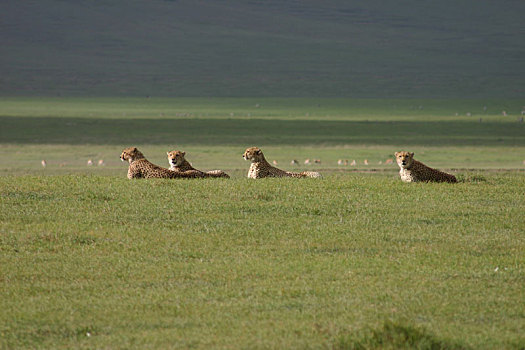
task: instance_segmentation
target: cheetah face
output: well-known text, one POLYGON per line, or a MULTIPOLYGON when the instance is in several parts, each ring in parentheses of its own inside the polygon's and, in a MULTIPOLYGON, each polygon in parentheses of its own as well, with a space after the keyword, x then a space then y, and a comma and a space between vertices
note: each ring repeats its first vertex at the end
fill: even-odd
POLYGON ((249 147, 251 148, 247 148, 243 155, 243 158, 246 160, 250 160, 252 163, 260 161, 263 159, 264 159, 262 151, 259 148, 255 147, 249 147))
POLYGON ((130 163, 138 159, 144 158, 144 155, 135 147, 129 147, 125 149, 124 149, 120 157, 121 161, 127 161, 130 163))
POLYGON ((169 165, 175 167, 181 166, 185 159, 185 152, 176 150, 168 152, 167 153, 169 165))
POLYGON ((403 151, 401 152, 397 152, 395 153, 396 159, 397 162, 400 167, 404 169, 408 168, 412 165, 414 153, 406 152, 407 151, 403 151))

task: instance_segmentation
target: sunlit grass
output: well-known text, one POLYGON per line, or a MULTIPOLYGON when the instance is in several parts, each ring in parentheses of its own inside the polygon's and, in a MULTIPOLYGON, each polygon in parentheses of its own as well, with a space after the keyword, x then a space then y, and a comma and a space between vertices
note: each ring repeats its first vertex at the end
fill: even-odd
POLYGON ((522 313, 524 200, 516 194, 525 188, 523 174, 488 174, 456 184, 403 184, 396 177, 346 174, 330 175, 321 180, 271 179, 253 182, 247 179, 162 181, 130 181, 121 176, 0 176, 1 275, 2 279, 0 329, 3 347, 98 347, 149 348, 178 347, 254 348, 327 347, 371 342, 362 340, 366 329, 379 329, 390 319, 403 330, 422 329, 422 339, 474 348, 514 347, 520 343, 525 326, 522 313))
POLYGON ((524 134, 514 110, 520 107, 519 101, 470 101, 251 99, 0 99, 0 320, 0 348, 329 348, 344 349, 375 348, 522 348, 524 343, 523 290, 524 239, 524 134), (118 159, 123 148, 137 145, 152 162, 167 166, 166 150, 181 149, 197 169, 225 169, 233 178, 175 181, 126 179, 127 165, 118 159), (397 150, 410 150, 423 163, 456 174, 459 184, 404 184, 399 180, 397 164, 385 164, 397 150), (323 179, 269 179, 258 181, 245 179, 249 164, 240 157, 247 146, 261 146, 268 160, 287 170, 316 169, 324 175, 323 179), (356 160, 357 166, 338 166, 338 159, 356 160), (87 160, 104 160, 104 166, 87 166, 87 160), (311 167, 304 164, 306 158, 322 160, 311 167), (499 109, 510 111, 506 118, 499 109))

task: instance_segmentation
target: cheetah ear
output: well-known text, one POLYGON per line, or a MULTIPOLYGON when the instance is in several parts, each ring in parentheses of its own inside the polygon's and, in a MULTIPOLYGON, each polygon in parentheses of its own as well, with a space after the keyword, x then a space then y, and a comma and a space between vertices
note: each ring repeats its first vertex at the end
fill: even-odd
POLYGON ((139 150, 135 147, 133 147, 132 151, 137 151, 139 150))
POLYGON ((410 156, 413 157, 414 155, 413 151, 411 154, 410 152, 410 156))
POLYGON ((169 157, 170 152, 168 152, 170 151, 166 152, 166 153, 169 157))
POLYGON ((400 152, 395 152, 395 157, 397 157, 399 153, 400 152))
POLYGON ((257 149, 255 153, 257 154, 261 154, 261 150, 259 149, 257 149))
POLYGON ((186 153, 187 152, 181 151, 182 156, 184 157, 186 153))

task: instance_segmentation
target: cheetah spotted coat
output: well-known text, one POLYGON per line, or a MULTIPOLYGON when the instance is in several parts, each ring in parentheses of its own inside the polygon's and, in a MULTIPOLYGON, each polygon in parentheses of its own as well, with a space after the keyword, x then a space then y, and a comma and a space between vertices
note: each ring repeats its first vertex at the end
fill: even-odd
POLYGON ((262 152, 259 148, 255 147, 251 147, 247 149, 243 155, 243 159, 252 161, 249 169, 247 177, 255 179, 269 177, 285 177, 304 178, 308 177, 315 178, 320 178, 321 174, 317 172, 305 171, 300 173, 292 172, 285 171, 277 168, 269 164, 266 160, 262 152))
POLYGON ((403 182, 443 182, 456 183, 457 181, 456 176, 429 167, 413 158, 414 153, 406 152, 396 152, 395 154, 397 162, 400 168, 400 177, 403 182))
POLYGON ((149 162, 141 152, 135 147, 131 147, 124 149, 120 157, 122 161, 128 161, 129 165, 127 177, 130 179, 139 178, 197 178, 206 177, 203 173, 196 171, 177 172, 166 169, 149 162))
POLYGON ((170 170, 174 171, 183 172, 194 170, 194 171, 198 171, 204 173, 210 177, 219 177, 230 178, 230 176, 221 170, 214 170, 206 172, 203 172, 192 167, 192 166, 185 158, 185 152, 181 151, 177 151, 173 151, 167 152, 168 157, 168 161, 170 165, 170 170))

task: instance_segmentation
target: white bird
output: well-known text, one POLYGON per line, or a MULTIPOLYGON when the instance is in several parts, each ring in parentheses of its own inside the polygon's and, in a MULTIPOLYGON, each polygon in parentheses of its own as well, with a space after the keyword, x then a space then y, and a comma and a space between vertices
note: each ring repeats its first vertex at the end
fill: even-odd
POLYGON ((47 165, 47 164, 46 160, 42 160, 41 163, 42 167, 44 167, 44 169, 47 165))

